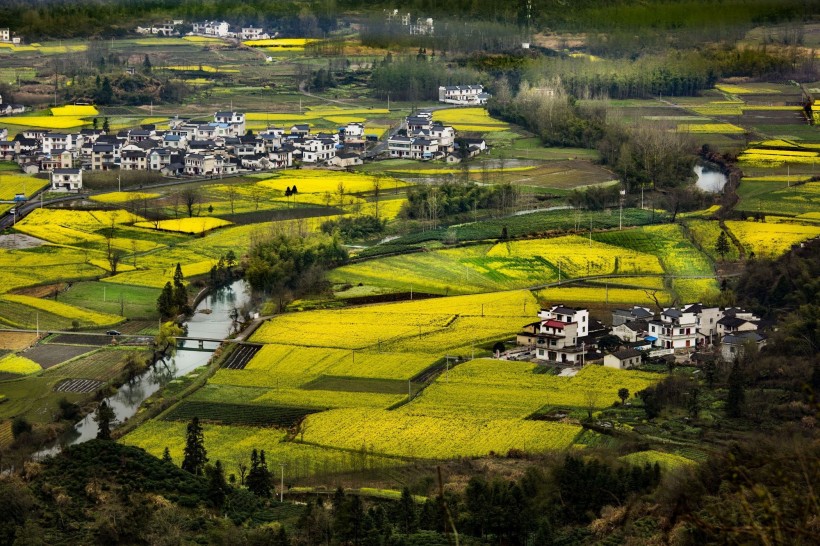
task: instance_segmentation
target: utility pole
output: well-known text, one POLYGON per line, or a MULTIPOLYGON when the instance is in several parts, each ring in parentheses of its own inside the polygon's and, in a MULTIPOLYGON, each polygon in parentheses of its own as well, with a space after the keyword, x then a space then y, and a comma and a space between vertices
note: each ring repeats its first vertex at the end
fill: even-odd
POLYGON ((284 502, 283 501, 284 483, 284 471, 285 463, 280 463, 281 470, 280 487, 280 503, 284 502))
POLYGON ((625 189, 621 189, 619 193, 620 193, 619 204, 619 230, 622 230, 622 216, 623 202, 626 191, 625 189))
POLYGON ((118 183, 118 192, 121 192, 121 176, 119 173, 117 177, 118 183))

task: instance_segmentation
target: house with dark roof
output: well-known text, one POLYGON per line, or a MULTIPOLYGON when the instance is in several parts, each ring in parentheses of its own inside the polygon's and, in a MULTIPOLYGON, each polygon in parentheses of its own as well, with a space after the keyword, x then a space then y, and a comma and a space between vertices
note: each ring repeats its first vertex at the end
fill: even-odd
POLYGON ((625 322, 613 327, 612 334, 617 336, 622 340, 628 342, 633 342, 637 341, 645 336, 648 330, 648 321, 642 319, 626 321, 625 322))
POLYGON ((649 308, 637 306, 634 306, 630 309, 615 309, 612 314, 612 325, 617 326, 629 321, 640 320, 648 320, 654 318, 654 313, 649 308))
POLYGON ((720 346, 720 352, 725 361, 730 361, 742 357, 744 350, 751 345, 755 346, 759 349, 766 345, 766 338, 762 335, 755 331, 744 331, 734 334, 727 334, 721 339, 720 346))
POLYGON ((78 191, 82 189, 82 170, 78 168, 77 169, 72 168, 68 169, 54 169, 51 173, 50 177, 51 181, 51 191, 59 192, 78 191))
POLYGON ((603 361, 603 366, 619 369, 628 369, 636 367, 641 364, 642 354, 641 352, 630 348, 625 348, 604 356, 603 361))

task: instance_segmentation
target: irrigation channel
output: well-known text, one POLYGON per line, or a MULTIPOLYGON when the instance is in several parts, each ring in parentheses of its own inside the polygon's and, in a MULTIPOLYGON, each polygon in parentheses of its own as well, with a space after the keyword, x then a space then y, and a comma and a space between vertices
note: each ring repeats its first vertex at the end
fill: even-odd
MULTIPOLYGON (((117 422, 121 423, 135 414, 142 402, 173 379, 185 375, 208 362, 219 344, 215 342, 204 342, 202 348, 197 340, 189 340, 184 342, 169 361, 157 363, 131 381, 123 384, 117 393, 107 398, 106 402, 114 410, 117 422)), ((213 292, 203 299, 187 322, 187 336, 195 338, 223 339, 231 333, 233 322, 230 316, 232 309, 241 308, 248 302, 250 297, 244 280, 238 280, 228 287, 213 292), (198 312, 205 309, 211 309, 210 313, 198 312)), ((98 428, 92 414, 88 415, 51 444, 34 454, 32 458, 36 460, 59 453, 63 446, 81 443, 95 438, 98 428)))

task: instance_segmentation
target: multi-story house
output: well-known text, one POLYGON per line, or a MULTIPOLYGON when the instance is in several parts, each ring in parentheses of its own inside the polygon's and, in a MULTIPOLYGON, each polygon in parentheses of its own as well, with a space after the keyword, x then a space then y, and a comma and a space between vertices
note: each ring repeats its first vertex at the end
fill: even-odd
POLYGON ((668 349, 677 349, 694 348, 697 343, 698 334, 697 327, 697 318, 694 313, 686 312, 673 308, 667 308, 660 314, 660 318, 649 321, 649 335, 645 339, 652 342, 653 346, 668 349))
POLYGON ((216 170, 216 160, 214 154, 202 154, 190 153, 185 155, 185 174, 193 176, 206 176, 213 175, 216 170))
POLYGON ((241 136, 245 134, 246 128, 246 118, 244 113, 223 111, 214 113, 214 123, 223 124, 227 124, 229 127, 229 136, 241 136))
POLYGON ((465 85, 463 86, 439 86, 439 101, 445 103, 463 105, 485 105, 490 97, 485 91, 482 85, 465 85))
POLYGON ((560 305, 556 305, 548 309, 539 310, 538 316, 541 321, 538 326, 536 348, 536 358, 556 362, 562 362, 581 363, 586 348, 582 339, 589 335, 589 314, 587 310, 570 308, 560 305))
POLYGON ((82 169, 54 169, 51 173, 51 191, 79 191, 82 187, 82 169))
POLYGON ((317 163, 327 161, 336 156, 336 149, 335 142, 330 139, 323 139, 317 138, 306 140, 302 149, 302 161, 305 163, 317 163))
POLYGON ((147 170, 149 165, 147 154, 146 152, 140 149, 129 149, 121 152, 120 157, 120 168, 123 170, 147 170))

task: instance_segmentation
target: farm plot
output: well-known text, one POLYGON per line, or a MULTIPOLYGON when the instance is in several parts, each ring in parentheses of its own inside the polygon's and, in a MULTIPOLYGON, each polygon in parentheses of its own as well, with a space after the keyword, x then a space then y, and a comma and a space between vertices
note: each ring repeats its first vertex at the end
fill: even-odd
POLYGON ((707 254, 714 260, 726 259, 727 260, 737 260, 739 256, 738 250, 731 240, 729 240, 729 251, 722 257, 716 252, 716 243, 722 230, 717 221, 701 220, 692 220, 686 224, 694 240, 703 250, 707 254))
POLYGON ((467 108, 455 108, 436 110, 433 114, 433 121, 440 121, 445 124, 453 126, 457 131, 468 132, 483 132, 505 131, 510 128, 509 124, 503 121, 490 117, 486 109, 481 107, 469 107, 467 108))
POLYGON ((0 178, 0 200, 12 200, 18 193, 22 193, 28 198, 49 184, 48 179, 37 178, 23 174, 3 172, 0 178))
POLYGON ((94 392, 103 386, 103 383, 99 381, 86 379, 67 379, 57 384, 54 388, 55 392, 68 392, 84 394, 94 392))
POLYGON ((315 408, 271 406, 252 404, 240 404, 220 403, 191 400, 184 400, 162 416, 163 420, 188 422, 194 417, 198 417, 201 421, 226 425, 230 425, 289 428, 296 424, 306 416, 317 411, 315 408))
POLYGON ((353 350, 368 349, 399 353, 419 351, 440 354, 445 351, 511 335, 530 319, 537 303, 528 291, 518 291, 470 296, 462 296, 331 311, 314 311, 276 317, 265 324, 251 337, 254 342, 271 342, 308 347, 324 347, 353 350), (334 324, 334 329, 328 329, 327 324, 334 324))
POLYGON ((21 295, 12 295, 8 294, 1 297, 2 301, 8 301, 24 305, 48 312, 52 314, 65 317, 77 322, 82 326, 104 327, 114 325, 124 321, 124 317, 116 315, 96 312, 83 308, 67 304, 54 300, 49 300, 21 295))
POLYGON ((726 225, 747 249, 759 257, 775 258, 785 253, 794 245, 809 239, 820 236, 820 226, 790 224, 780 223, 763 223, 747 221, 727 221, 726 225))
POLYGON ((557 238, 520 241, 478 246, 391 257, 345 266, 331 272, 329 279, 339 283, 364 284, 403 291, 416 290, 431 293, 474 293, 527 287, 557 281, 560 273, 563 279, 595 275, 640 274, 663 274, 664 270, 657 256, 589 240, 578 236, 566 236, 557 238))
MULTIPOLYGON (((321 170, 288 170, 282 171, 273 176, 268 175, 258 184, 283 192, 289 187, 296 186, 299 193, 320 194, 330 193, 335 195, 334 199, 338 198, 340 193, 345 194, 352 194, 372 191, 374 184, 378 177, 368 174, 359 172, 355 173, 321 170)), ((408 184, 402 181, 388 178, 380 180, 383 189, 387 188, 392 189, 408 186, 408 184)), ((336 203, 335 199, 331 204, 336 203)))
POLYGON ((536 366, 530 363, 478 359, 459 365, 440 377, 418 397, 396 411, 410 415, 437 416, 444 417, 448 415, 489 415, 506 418, 524 418, 544 407, 584 408, 589 406, 596 408, 608 407, 618 400, 617 393, 619 388, 627 388, 633 393, 640 391, 663 378, 660 374, 618 370, 592 365, 586 367, 573 377, 562 377, 534 373, 536 366))
POLYGON ((53 343, 41 344, 26 351, 26 357, 36 362, 45 369, 47 369, 77 357, 95 351, 94 347, 71 345, 65 345, 53 343))
POLYGON ((228 226, 232 223, 219 218, 207 217, 192 217, 178 219, 162 220, 155 222, 138 222, 133 225, 136 227, 191 234, 202 234, 217 228, 228 226))
POLYGON ((682 467, 695 466, 697 462, 680 455, 653 450, 635 452, 621 457, 620 460, 639 466, 647 464, 653 465, 657 463, 665 470, 674 470, 682 467))
POLYGON ((41 366, 37 363, 28 358, 12 354, 8 354, 0 357, 0 373, 22 375, 27 375, 38 372, 42 370, 41 366))
MULTIPOLYGON (((603 286, 586 286, 571 285, 567 286, 556 286, 538 290, 537 295, 540 300, 547 302, 581 303, 653 305, 657 303, 664 305, 670 304, 673 298, 669 292, 662 287, 658 288, 653 287, 639 288, 619 288, 603 286)), ((613 278, 612 281, 619 282, 617 278, 613 278)))
MULTIPOLYGON (((237 461, 247 464, 252 450, 265 450, 267 462, 271 467, 286 464, 286 477, 290 479, 310 476, 319 473, 325 474, 386 467, 399 466, 404 463, 400 460, 376 456, 367 451, 350 452, 285 441, 286 433, 278 429, 237 426, 225 426, 205 423, 203 427, 204 442, 210 460, 223 462, 227 473, 238 474, 237 461)), ((159 458, 164 450, 167 446, 176 465, 183 461, 186 422, 151 420, 120 440, 124 444, 140 447, 159 458)), ((354 449, 360 450, 361 444, 354 449)))
POLYGON ((363 446, 375 453, 407 457, 431 459, 443 459, 462 456, 485 456, 492 452, 503 454, 514 448, 527 452, 540 452, 563 449, 570 445, 581 430, 579 426, 539 421, 453 415, 445 417, 423 416, 409 416, 387 411, 352 409, 337 409, 308 416, 304 441, 322 446, 357 450, 363 446))
POLYGON ((750 214, 763 213, 782 215, 799 215, 820 210, 820 182, 808 182, 798 185, 792 185, 784 179, 781 184, 770 180, 762 181, 743 179, 738 190, 741 199, 737 208, 750 214))
POLYGON ((240 345, 238 349, 234 350, 221 367, 228 369, 241 370, 245 368, 250 361, 258 352, 263 347, 260 345, 240 345))

